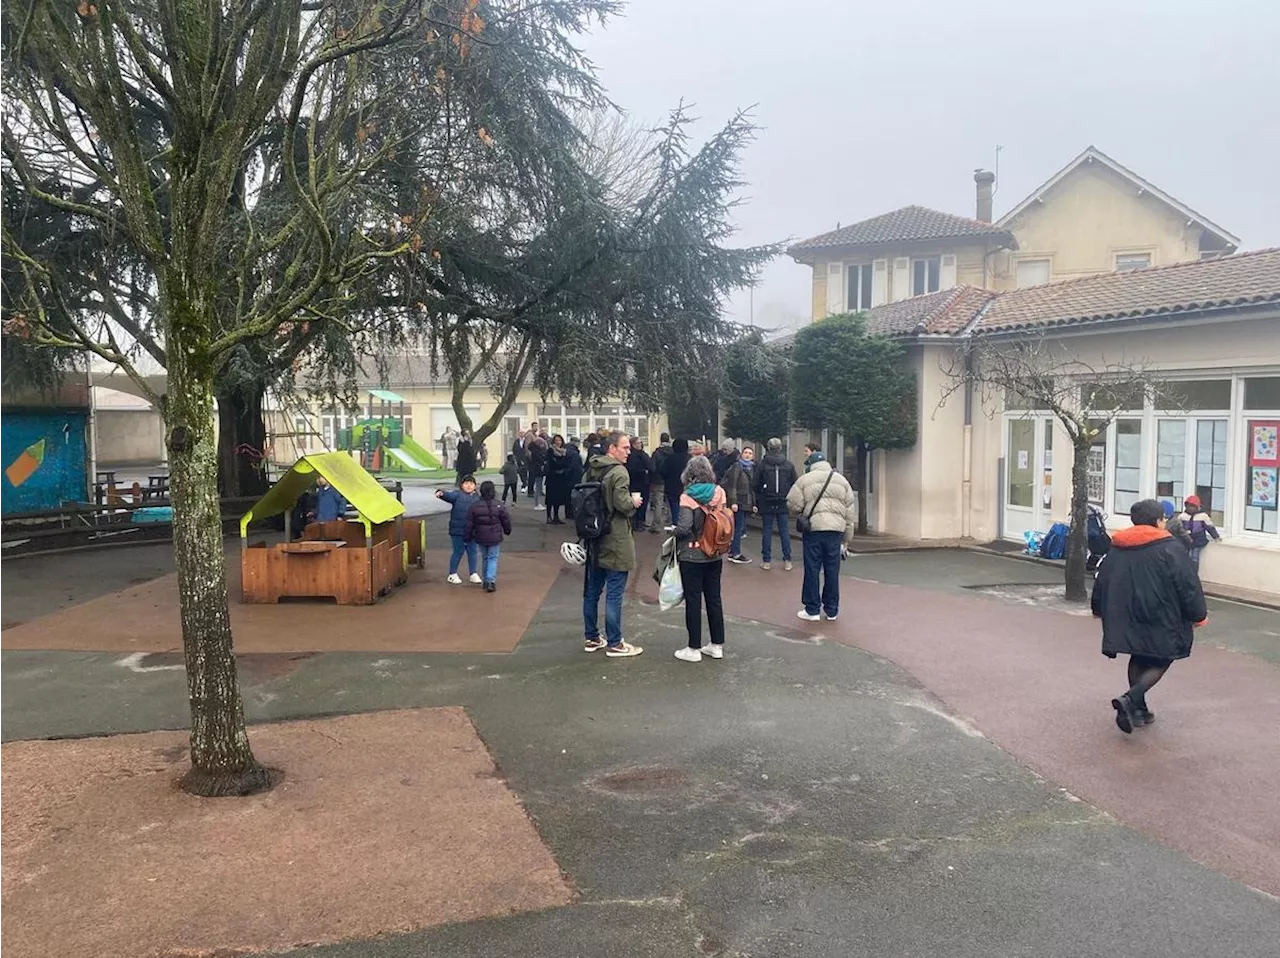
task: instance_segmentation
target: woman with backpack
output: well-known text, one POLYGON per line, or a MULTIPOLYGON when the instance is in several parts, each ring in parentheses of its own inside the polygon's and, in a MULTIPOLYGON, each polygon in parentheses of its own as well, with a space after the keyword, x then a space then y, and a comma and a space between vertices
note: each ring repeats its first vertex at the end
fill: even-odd
POLYGON ((493 482, 487 480, 480 485, 480 499, 471 504, 466 517, 463 539, 470 546, 478 546, 482 555, 483 583, 484 590, 489 593, 495 592, 501 544, 505 535, 510 535, 512 530, 510 516, 504 503, 496 501, 496 488, 493 482))
POLYGON ((677 556, 683 590, 688 646, 675 651, 675 657, 685 662, 700 662, 704 655, 714 659, 723 659, 725 632, 721 587, 724 556, 732 539, 733 519, 726 507, 725 490, 716 483, 713 467, 703 455, 689 460, 679 479, 683 489, 679 499, 675 533, 677 556), (705 600, 711 645, 704 649, 702 643, 702 607, 705 600))

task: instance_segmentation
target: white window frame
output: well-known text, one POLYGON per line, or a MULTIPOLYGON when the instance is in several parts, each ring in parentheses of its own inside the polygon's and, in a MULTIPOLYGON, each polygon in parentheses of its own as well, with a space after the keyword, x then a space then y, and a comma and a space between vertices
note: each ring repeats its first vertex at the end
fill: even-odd
POLYGON ((1015 262, 1015 286, 1019 289, 1042 285, 1052 281, 1053 270, 1051 257, 1045 256, 1026 256, 1018 258, 1015 262), (1025 264, 1044 264, 1045 272, 1045 278, 1044 283, 1035 283, 1023 286, 1018 270, 1025 264))
POLYGON ((873 290, 874 284, 874 264, 845 263, 845 296, 844 309, 848 312, 861 312, 871 308, 874 304, 873 290))
POLYGON ((910 262, 910 282, 911 296, 925 295, 941 290, 942 259, 941 255, 912 258, 910 262), (925 272, 924 279, 924 289, 917 291, 916 286, 916 273, 918 264, 923 264, 925 272), (933 282, 933 288, 929 288, 931 278, 933 282), (933 270, 931 277, 931 267, 933 270))
POLYGON ((1155 259, 1154 250, 1148 249, 1133 249, 1131 250, 1118 250, 1113 253, 1113 270, 1117 272, 1126 272, 1150 268, 1155 265, 1155 259), (1146 257, 1146 265, 1134 265, 1122 266, 1120 261, 1131 258, 1146 257))

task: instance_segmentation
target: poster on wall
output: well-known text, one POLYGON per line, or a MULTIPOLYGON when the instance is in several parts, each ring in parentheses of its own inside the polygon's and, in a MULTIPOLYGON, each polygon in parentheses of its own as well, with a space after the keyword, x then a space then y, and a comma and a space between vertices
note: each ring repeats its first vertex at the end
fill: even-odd
POLYGON ((1026 450, 1019 450, 1017 458, 1017 468, 1020 470, 1025 470, 1029 468, 1029 452, 1026 450))
POLYGON ((1259 467, 1253 466, 1251 470, 1250 487, 1250 506, 1273 510, 1277 509, 1277 487, 1280 470, 1274 467, 1259 467))
POLYGON ((1250 454, 1249 465, 1259 467, 1280 467, 1280 422, 1270 421, 1250 421, 1249 426, 1250 454))

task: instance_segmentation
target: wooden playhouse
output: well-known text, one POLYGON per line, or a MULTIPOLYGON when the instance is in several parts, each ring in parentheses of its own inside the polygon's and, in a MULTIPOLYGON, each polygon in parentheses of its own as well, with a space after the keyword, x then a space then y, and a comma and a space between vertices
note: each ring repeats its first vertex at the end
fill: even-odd
POLYGON ((284 597, 332 597, 340 604, 370 604, 407 580, 409 564, 425 565, 425 521, 404 518, 404 505, 347 453, 335 452, 302 456, 241 519, 242 601, 246 603, 273 603, 284 597), (291 515, 298 500, 312 485, 321 475, 346 499, 358 518, 306 524, 301 539, 293 540, 291 515), (286 541, 273 544, 247 542, 250 522, 284 514, 286 541))

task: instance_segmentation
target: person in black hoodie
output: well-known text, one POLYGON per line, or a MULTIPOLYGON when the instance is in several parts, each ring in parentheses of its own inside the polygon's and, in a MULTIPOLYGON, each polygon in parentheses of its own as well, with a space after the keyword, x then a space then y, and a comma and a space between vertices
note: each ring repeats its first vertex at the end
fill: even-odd
POLYGON ((1092 613, 1103 622, 1102 653, 1110 658, 1129 653, 1128 677, 1130 689, 1111 701, 1117 726, 1126 734, 1155 720, 1147 705, 1145 695, 1165 674, 1173 661, 1190 656, 1193 642, 1193 628, 1207 622, 1207 608, 1199 577, 1186 551, 1168 531, 1161 501, 1147 498, 1134 504, 1129 515, 1134 525, 1112 536, 1112 547, 1099 571, 1092 596, 1092 613))
POLYGON ((665 492, 673 521, 678 517, 680 497, 685 490, 681 477, 690 459, 688 440, 678 437, 673 443, 671 451, 664 459, 661 467, 665 492))
POLYGON ((653 465, 650 457, 644 450, 644 444, 642 438, 636 437, 632 439, 631 452, 627 462, 627 468, 629 475, 629 491, 641 493, 642 501, 633 518, 634 528, 638 531, 645 527, 650 497, 650 483, 653 465))

